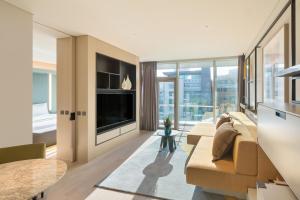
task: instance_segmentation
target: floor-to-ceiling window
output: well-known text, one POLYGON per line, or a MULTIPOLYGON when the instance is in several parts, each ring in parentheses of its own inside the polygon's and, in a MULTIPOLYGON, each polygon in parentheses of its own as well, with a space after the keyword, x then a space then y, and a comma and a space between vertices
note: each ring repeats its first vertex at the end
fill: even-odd
POLYGON ((158 96, 159 108, 159 117, 160 127, 163 126, 163 120, 168 116, 170 116, 172 120, 174 129, 188 130, 199 121, 213 122, 218 118, 220 114, 225 112, 236 111, 237 108, 238 90, 237 84, 238 80, 238 75, 237 58, 226 58, 224 59, 217 59, 197 60, 185 61, 159 62, 157 69, 157 76, 159 92, 158 96))
POLYGON ((224 59, 220 60, 216 60, 216 85, 215 90, 216 108, 215 110, 216 118, 220 116, 223 113, 227 112, 236 111, 238 106, 238 70, 237 61, 234 59, 224 59))
POLYGON ((179 62, 179 77, 178 81, 179 101, 178 110, 179 108, 179 128, 184 129, 187 127, 192 126, 196 123, 200 121, 213 121, 213 90, 212 86, 213 82, 213 61, 193 61, 189 62, 179 62))
POLYGON ((284 78, 276 76, 276 73, 284 69, 285 67, 285 61, 287 53, 285 49, 285 39, 286 29, 282 28, 269 42, 263 49, 264 57, 264 87, 263 85, 264 91, 264 101, 272 101, 274 100, 280 102, 285 102, 285 94, 284 90, 285 84, 284 78))

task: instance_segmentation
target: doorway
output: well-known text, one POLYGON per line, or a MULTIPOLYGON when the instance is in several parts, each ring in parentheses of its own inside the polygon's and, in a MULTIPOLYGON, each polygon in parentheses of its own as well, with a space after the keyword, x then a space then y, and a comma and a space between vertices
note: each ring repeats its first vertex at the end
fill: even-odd
POLYGON ((177 128, 177 124, 176 107, 175 109, 176 103, 175 104, 176 98, 176 79, 174 78, 159 78, 158 81, 158 108, 159 114, 158 118, 159 122, 158 124, 160 129, 164 127, 164 120, 168 117, 171 119, 172 123, 172 128, 178 129, 177 128))
POLYGON ((57 62, 57 38, 64 37, 68 37, 68 35, 37 23, 33 23, 33 40, 32 85, 32 131, 33 143, 45 143, 47 148, 46 153, 46 158, 56 158, 57 148, 56 146, 57 142, 57 62))

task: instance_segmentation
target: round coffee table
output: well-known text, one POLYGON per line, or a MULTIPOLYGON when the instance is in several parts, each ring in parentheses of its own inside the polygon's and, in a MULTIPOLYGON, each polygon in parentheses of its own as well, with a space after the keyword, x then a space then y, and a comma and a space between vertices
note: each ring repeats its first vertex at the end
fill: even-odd
POLYGON ((159 136, 161 136, 160 150, 166 148, 168 145, 170 153, 171 152, 175 152, 174 151, 176 148, 176 143, 175 138, 177 134, 177 132, 173 131, 172 130, 171 134, 166 136, 164 130, 159 130, 158 133, 159 136))
POLYGON ((10 200, 29 199, 35 199, 37 195, 46 190, 50 186, 56 183, 59 179, 63 177, 67 169, 67 166, 64 161, 48 159, 50 160, 42 159, 32 159, 28 160, 17 161, 3 164, 0 164, 0 180, 1 184, 0 191, 0 199, 10 200))

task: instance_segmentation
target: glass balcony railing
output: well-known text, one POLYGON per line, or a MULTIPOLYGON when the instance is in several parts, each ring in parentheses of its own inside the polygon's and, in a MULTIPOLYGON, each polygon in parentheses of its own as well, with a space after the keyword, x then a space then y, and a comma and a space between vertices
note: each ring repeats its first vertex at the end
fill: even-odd
MULTIPOLYGON (((236 104, 234 103, 226 103, 222 104, 219 104, 221 105, 215 107, 215 114, 214 111, 214 106, 200 105, 191 104, 179 105, 179 110, 180 114, 179 119, 179 129, 182 129, 184 127, 188 126, 192 126, 201 121, 204 122, 214 122, 214 113, 216 118, 220 116, 222 113, 227 112, 235 111, 236 109, 236 104)), ((172 120, 174 124, 174 104, 159 104, 159 126, 163 128, 163 119, 164 119, 169 116, 172 120)))

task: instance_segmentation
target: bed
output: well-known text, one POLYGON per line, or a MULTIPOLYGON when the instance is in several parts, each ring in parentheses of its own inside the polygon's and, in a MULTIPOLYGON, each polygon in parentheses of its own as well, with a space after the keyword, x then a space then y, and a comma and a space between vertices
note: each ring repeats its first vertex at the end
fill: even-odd
POLYGON ((39 143, 45 143, 47 147, 56 144, 56 114, 49 113, 47 103, 41 103, 39 104, 33 104, 32 107, 32 113, 33 111, 32 118, 33 142, 34 144, 39 143))

